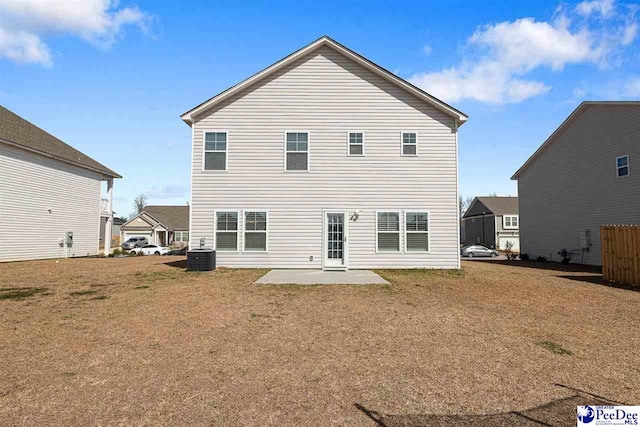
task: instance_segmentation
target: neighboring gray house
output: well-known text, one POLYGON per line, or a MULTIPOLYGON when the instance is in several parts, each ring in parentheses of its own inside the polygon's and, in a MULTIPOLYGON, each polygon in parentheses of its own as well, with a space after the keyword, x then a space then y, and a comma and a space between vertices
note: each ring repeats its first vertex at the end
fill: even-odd
POLYGON ((459 229, 457 164, 458 129, 467 119, 466 115, 396 76, 328 37, 323 37, 180 116, 192 129, 191 214, 191 247, 203 246, 217 248, 217 263, 222 266, 354 269, 378 267, 401 268, 459 268, 459 229))
POLYGON ((146 237, 150 244, 185 246, 189 241, 189 206, 154 206, 148 205, 143 208, 142 212, 120 226, 121 238, 121 243, 132 237, 146 237))
POLYGON ((553 260, 560 260, 558 252, 565 249, 571 254, 572 262, 601 265, 600 226, 604 224, 640 224, 640 175, 634 168, 633 162, 640 159, 640 102, 583 102, 560 126, 511 178, 518 181, 521 227, 521 251, 533 256, 546 256, 553 260))
POLYGON ((475 198, 463 216, 464 228, 464 245, 480 244, 491 248, 506 249, 508 242, 512 243, 512 250, 516 252, 520 250, 518 198, 512 197, 484 196, 475 198))
MULTIPOLYGON (((0 231, 0 261, 9 261, 95 255, 99 253, 101 218, 110 226, 112 219, 113 178, 122 178, 118 174, 5 108, 0 105, 0 231), (66 236, 68 232, 73 233, 71 239, 66 236)), ((110 248, 110 240, 104 244, 106 253, 110 248)))

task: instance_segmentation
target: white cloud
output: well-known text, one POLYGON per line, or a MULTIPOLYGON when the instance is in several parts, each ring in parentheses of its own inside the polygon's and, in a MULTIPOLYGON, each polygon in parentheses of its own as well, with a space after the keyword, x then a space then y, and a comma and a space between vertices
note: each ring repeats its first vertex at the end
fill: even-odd
POLYGON ((45 43, 36 35, 24 32, 12 32, 4 30, 0 27, 0 55, 18 63, 38 63, 44 66, 48 67, 52 65, 51 53, 45 43))
POLYGON ((52 64, 50 48, 41 40, 48 34, 72 34, 98 47, 107 49, 111 47, 122 34, 124 27, 133 25, 146 32, 151 17, 135 6, 119 8, 117 0, 1 0, 0 5, 0 55, 16 62, 37 63, 47 66, 52 64))
POLYGON ((640 97, 640 77, 638 78, 634 78, 629 81, 626 86, 626 97, 633 98, 635 98, 640 97))
MULTIPOLYGON (((527 78, 527 74, 539 68, 546 68, 556 72, 562 71, 567 65, 588 63, 602 67, 608 66, 610 56, 623 46, 629 45, 636 38, 637 24, 632 13, 622 18, 614 20, 611 25, 605 25, 601 22, 574 24, 572 18, 559 9, 554 18, 548 21, 537 21, 531 17, 479 27, 468 39, 465 47, 467 54, 459 65, 439 71, 419 73, 410 77, 410 81, 439 97, 451 102, 467 99, 494 104, 518 103, 533 97, 548 93, 552 88, 547 83, 527 78)), ((591 8, 601 14, 612 14, 605 2, 590 2, 599 5, 584 5, 583 9, 591 8)))
POLYGON ((613 14, 615 9, 613 0, 595 0, 591 1, 584 1, 580 3, 576 7, 576 12, 581 15, 587 17, 595 13, 597 13, 605 17, 609 16, 613 14))
POLYGON ((423 53, 428 56, 431 55, 432 51, 432 47, 429 45, 427 44, 423 46, 423 53))

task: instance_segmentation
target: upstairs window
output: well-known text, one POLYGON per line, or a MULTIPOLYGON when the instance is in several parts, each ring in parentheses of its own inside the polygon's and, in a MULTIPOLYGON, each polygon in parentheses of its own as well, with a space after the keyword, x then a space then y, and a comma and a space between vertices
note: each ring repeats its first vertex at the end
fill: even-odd
POLYGON ((629 157, 630 156, 626 155, 625 156, 617 157, 616 161, 617 169, 617 177, 624 177, 629 175, 629 157))
POLYGON ((216 212, 216 249, 219 251, 238 251, 238 212, 216 212))
POLYGON ((227 167, 227 132, 205 132, 204 137, 204 170, 211 170, 226 171, 227 167))
POLYGON ((267 212, 261 211, 263 212, 245 212, 244 237, 244 251, 267 251, 267 212))
POLYGON ((286 148, 285 171, 308 171, 309 161, 309 140, 308 133, 298 132, 286 132, 286 148))
POLYGON ((377 212, 377 251, 391 251, 395 252, 399 251, 400 236, 399 221, 399 212, 377 212))
POLYGON ((428 212, 405 212, 405 243, 407 252, 429 252, 429 237, 428 216, 428 212))
POLYGON ((402 132, 402 156, 417 156, 417 134, 412 132, 402 132))
POLYGON ((364 134, 360 132, 348 132, 348 154, 351 156, 364 156, 364 134))
POLYGON ((503 228, 506 229, 517 229, 518 227, 519 217, 516 215, 507 215, 503 216, 503 228))

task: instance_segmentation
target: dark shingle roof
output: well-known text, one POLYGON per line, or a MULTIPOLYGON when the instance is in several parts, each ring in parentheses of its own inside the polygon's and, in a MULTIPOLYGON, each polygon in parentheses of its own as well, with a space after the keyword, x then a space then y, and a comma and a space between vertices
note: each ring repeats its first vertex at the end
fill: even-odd
POLYGON ((94 170, 107 176, 121 179, 120 175, 65 143, 57 138, 36 126, 0 105, 0 141, 16 145, 26 149, 41 153, 86 169, 94 170))
POLYGON ((487 207, 492 213, 496 215, 509 214, 519 214, 518 203, 518 197, 505 197, 487 196, 485 197, 477 197, 477 199, 487 207))
POLYGON ((171 230, 189 230, 189 206, 162 206, 158 205, 154 206, 148 205, 143 208, 143 212, 145 212, 171 230))

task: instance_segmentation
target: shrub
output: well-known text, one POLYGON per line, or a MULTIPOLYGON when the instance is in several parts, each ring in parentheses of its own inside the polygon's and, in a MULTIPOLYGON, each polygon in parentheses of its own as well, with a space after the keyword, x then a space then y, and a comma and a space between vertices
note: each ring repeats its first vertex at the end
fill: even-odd
POLYGON ((117 256, 122 254, 122 251, 118 248, 117 248, 113 250, 112 254, 113 256, 117 256))
POLYGON ((129 256, 136 256, 136 252, 130 251, 126 254, 129 256))
POLYGON ((545 262, 549 259, 545 256, 538 256, 536 259, 537 262, 545 262))
POLYGON ((514 246, 513 242, 509 241, 507 241, 505 247, 505 253, 507 260, 511 261, 516 259, 517 255, 512 251, 513 246, 514 246))
POLYGON ((114 253, 110 253, 108 256, 108 257, 112 258, 116 255, 114 253))
POLYGON ((561 262, 566 265, 567 263, 568 265, 571 260, 571 258, 567 250, 565 249, 563 249, 557 253, 560 255, 562 259, 562 261, 561 262))
POLYGON ((528 253, 521 253, 519 256, 521 260, 525 261, 529 260, 530 257, 528 253))

